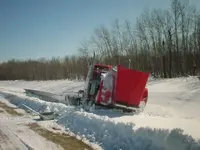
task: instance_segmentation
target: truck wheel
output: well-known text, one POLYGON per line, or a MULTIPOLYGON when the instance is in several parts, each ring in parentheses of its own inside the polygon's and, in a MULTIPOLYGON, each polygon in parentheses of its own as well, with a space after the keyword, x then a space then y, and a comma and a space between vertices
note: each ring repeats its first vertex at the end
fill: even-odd
POLYGON ((83 104, 83 109, 87 111, 93 111, 95 109, 95 105, 94 101, 90 100, 85 100, 83 104))
POLYGON ((139 111, 140 113, 143 112, 146 105, 146 101, 144 100, 142 100, 139 105, 139 111))
POLYGON ((88 105, 89 101, 90 100, 87 99, 83 100, 82 107, 82 108, 87 111, 88 109, 88 105))
POLYGON ((96 107, 95 103, 94 102, 90 105, 89 112, 91 112, 95 111, 96 107))

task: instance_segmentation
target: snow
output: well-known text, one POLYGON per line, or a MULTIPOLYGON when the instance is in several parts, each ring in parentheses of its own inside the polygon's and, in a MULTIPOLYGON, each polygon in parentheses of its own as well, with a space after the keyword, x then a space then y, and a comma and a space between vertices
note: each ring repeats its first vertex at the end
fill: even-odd
POLYGON ((10 132, 3 122, 0 121, 0 149, 4 150, 9 149, 15 149, 28 150, 28 149, 16 136, 11 133, 13 132, 10 132))
POLYGON ((57 94, 58 95, 62 95, 67 93, 71 93, 72 92, 77 91, 83 87, 84 83, 83 81, 77 81, 63 80, 59 80, 41 81, 25 81, 17 80, 15 81, 0 81, 0 90, 3 89, 9 89, 10 91, 17 92, 21 92, 25 91, 22 89, 31 89, 45 91, 57 94))
POLYGON ((190 77, 186 78, 181 78, 161 80, 150 79, 147 86, 149 90, 149 97, 147 105, 144 112, 141 114, 132 116, 130 115, 122 115, 118 112, 114 112, 107 110, 100 110, 89 113, 79 109, 62 104, 47 102, 41 100, 37 98, 25 96, 23 88, 39 90, 54 93, 60 95, 65 95, 77 91, 82 88, 84 83, 80 81, 58 80, 60 81, 4 81, 0 82, 0 90, 5 97, 12 103, 18 106, 26 105, 37 111, 55 111, 60 114, 57 119, 57 123, 64 126, 66 131, 75 133, 77 137, 99 145, 104 149, 145 149, 143 150, 150 149, 155 150, 159 149, 174 150, 200 149, 200 129, 199 131, 200 123, 200 109, 199 111, 200 103, 200 80, 196 77, 190 77))
MULTIPOLYGON (((40 149, 59 150, 63 150, 63 148, 58 145, 46 140, 46 139, 33 131, 27 126, 29 123, 33 123, 35 122, 32 117, 26 115, 18 117, 16 116, 11 116, 5 113, 1 113, 0 116, 0 149, 6 150, 11 149, 29 150, 34 149, 40 149), (3 133, 3 137, 2 135, 3 133)), ((6 103, 8 106, 12 107, 13 105, 11 104, 5 99, 0 95, 0 101, 6 103)), ((14 110, 22 112, 24 112, 17 109, 14 110)))

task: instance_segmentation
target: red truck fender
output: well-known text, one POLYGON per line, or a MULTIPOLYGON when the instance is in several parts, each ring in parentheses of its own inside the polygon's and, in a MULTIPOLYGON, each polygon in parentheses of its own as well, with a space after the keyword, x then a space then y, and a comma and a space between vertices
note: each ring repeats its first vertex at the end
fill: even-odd
POLYGON ((146 104, 148 100, 148 90, 149 89, 145 88, 143 94, 141 101, 145 101, 146 104))

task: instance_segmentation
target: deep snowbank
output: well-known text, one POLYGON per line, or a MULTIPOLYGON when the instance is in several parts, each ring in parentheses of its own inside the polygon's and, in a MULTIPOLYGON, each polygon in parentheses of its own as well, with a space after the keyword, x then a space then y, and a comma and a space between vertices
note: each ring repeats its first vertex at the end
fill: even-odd
POLYGON ((148 149, 155 150, 159 149, 176 150, 184 150, 190 147, 195 149, 200 148, 199 143, 195 143, 193 139, 187 135, 184 135, 182 130, 178 129, 174 129, 171 131, 162 129, 140 128, 134 130, 134 124, 130 123, 125 124, 123 123, 116 123, 111 120, 104 118, 104 119, 96 117, 93 115, 86 113, 74 112, 70 112, 61 117, 58 122, 64 124, 67 128, 75 133, 88 139, 92 142, 97 142, 105 149, 121 149, 125 150, 132 149, 139 149, 144 150, 148 149))
POLYGON ((35 98, 28 97, 22 94, 17 94, 9 91, 5 91, 1 93, 12 103, 20 107, 24 104, 39 112, 48 111, 55 111, 61 115, 57 118, 59 124, 65 125, 66 130, 71 131, 78 135, 82 138, 86 138, 91 142, 99 144, 102 148, 107 150, 111 149, 115 149, 117 150, 121 149, 126 150, 132 149, 143 150, 155 150, 160 149, 165 150, 193 150, 200 149, 200 143, 196 141, 190 136, 184 135, 182 130, 178 129, 168 130, 161 129, 141 128, 136 128, 134 123, 122 123, 115 121, 109 117, 96 115, 92 113, 88 113, 83 111, 77 110, 75 108, 67 106, 63 104, 45 102, 35 98))

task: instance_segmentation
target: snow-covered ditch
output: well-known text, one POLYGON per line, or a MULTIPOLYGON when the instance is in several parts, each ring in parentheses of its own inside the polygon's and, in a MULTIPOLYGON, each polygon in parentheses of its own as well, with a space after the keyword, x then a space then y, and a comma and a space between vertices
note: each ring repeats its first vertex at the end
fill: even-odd
POLYGON ((127 150, 131 149, 144 150, 166 150, 193 150, 200 149, 200 142, 194 140, 191 136, 184 134, 183 130, 179 129, 171 129, 173 130, 151 128, 139 127, 139 128, 133 123, 127 123, 116 121, 114 119, 104 116, 100 116, 93 113, 88 113, 62 104, 47 102, 41 100, 37 98, 28 97, 21 93, 16 94, 12 92, 6 91, 1 92, 6 99, 7 99, 12 103, 20 107, 24 104, 39 112, 48 111, 54 111, 58 113, 57 123, 64 126, 67 131, 72 132, 77 135, 77 137, 88 140, 89 142, 94 143, 100 145, 102 149, 109 150, 113 149, 120 150, 127 150))

